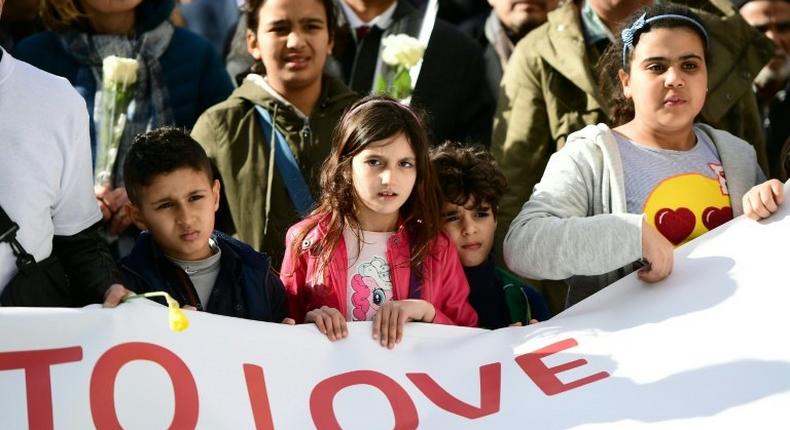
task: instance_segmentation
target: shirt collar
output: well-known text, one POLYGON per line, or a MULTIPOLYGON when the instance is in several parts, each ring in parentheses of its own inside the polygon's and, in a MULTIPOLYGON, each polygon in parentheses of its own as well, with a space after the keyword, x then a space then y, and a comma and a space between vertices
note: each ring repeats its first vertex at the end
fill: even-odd
POLYGON ((615 38, 613 34, 597 15, 589 4, 589 2, 585 0, 581 10, 581 21, 585 42, 588 46, 593 45, 603 40, 609 40, 610 42, 614 42, 615 38))
POLYGON ((383 12, 368 22, 363 21, 346 2, 341 0, 339 2, 342 10, 351 28, 354 29, 364 25, 371 26, 376 26, 383 30, 388 28, 392 22, 392 18, 398 3, 398 1, 393 2, 393 4, 383 12))

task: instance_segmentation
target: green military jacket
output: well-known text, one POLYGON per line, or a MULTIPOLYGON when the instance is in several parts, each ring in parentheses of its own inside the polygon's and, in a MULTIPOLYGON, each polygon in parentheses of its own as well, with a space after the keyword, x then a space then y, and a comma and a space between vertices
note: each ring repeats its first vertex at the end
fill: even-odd
POLYGON ((227 100, 208 109, 198 120, 191 135, 204 147, 221 178, 224 198, 232 225, 220 225, 225 230, 232 230, 236 237, 271 256, 273 265, 279 268, 285 248, 285 234, 288 228, 300 219, 279 173, 275 167, 272 177, 271 196, 267 196, 269 157, 269 145, 264 140, 260 125, 260 118, 254 106, 261 105, 273 116, 277 129, 285 136, 316 202, 319 197, 319 185, 321 166, 330 151, 333 130, 346 108, 357 100, 358 96, 337 79, 324 76, 321 97, 309 118, 305 119, 289 105, 275 98, 256 83, 246 79, 227 100), (267 197, 271 199, 268 223, 265 235, 267 197))
MULTIPOLYGON (((502 80, 492 139, 492 151, 508 179, 509 190, 500 202, 496 239, 498 254, 510 223, 530 196, 534 186, 540 179, 550 156, 563 146, 568 135, 590 124, 608 123, 607 97, 600 92, 582 32, 580 12, 576 3, 570 1, 548 14, 548 22, 531 32, 519 42, 510 58, 502 80)), ((728 131, 754 144, 760 165, 766 170, 768 164, 760 117, 751 83, 755 75, 770 58, 774 49, 770 41, 753 29, 732 9, 727 1, 712 0, 699 5, 707 11, 695 10, 704 20, 710 37, 709 93, 700 116, 703 122, 728 131)), ((550 298, 555 309, 558 301, 550 298)))

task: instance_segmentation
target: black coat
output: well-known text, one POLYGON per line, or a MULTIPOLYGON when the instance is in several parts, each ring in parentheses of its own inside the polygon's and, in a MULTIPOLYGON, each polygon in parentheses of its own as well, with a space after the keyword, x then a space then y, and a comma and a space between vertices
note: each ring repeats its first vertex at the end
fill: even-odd
MULTIPOLYGON (((435 143, 439 143, 447 139, 489 145, 495 102, 494 95, 486 83, 483 53, 475 41, 449 24, 437 19, 425 53, 420 75, 414 90, 411 104, 425 112, 428 120, 429 132, 435 143)), ((351 77, 361 69, 369 70, 374 74, 376 57, 364 58, 358 54, 358 50, 347 23, 341 16, 341 25, 336 34, 333 52, 333 64, 328 64, 327 72, 335 75, 346 83, 351 85, 351 77)), ((416 37, 422 22, 423 13, 412 6, 406 1, 400 1, 393 15, 393 21, 382 37, 392 34, 406 33, 416 37)), ((362 85, 352 89, 362 92, 369 91, 374 76, 369 76, 362 85)), ((374 41, 377 53, 380 39, 374 41)), ((367 42, 369 35, 362 43, 367 42)))

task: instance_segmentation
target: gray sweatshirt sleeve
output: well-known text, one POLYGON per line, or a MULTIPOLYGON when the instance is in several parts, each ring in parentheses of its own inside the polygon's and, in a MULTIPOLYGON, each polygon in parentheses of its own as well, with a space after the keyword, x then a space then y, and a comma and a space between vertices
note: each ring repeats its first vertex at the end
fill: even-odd
POLYGON ((613 188, 612 174, 620 177, 622 173, 609 168, 601 149, 590 141, 584 142, 577 141, 554 154, 548 163, 541 181, 537 184, 530 200, 526 202, 510 226, 504 242, 504 256, 507 266, 516 273, 531 279, 565 279, 575 275, 599 275, 615 270, 641 258, 642 254, 641 233, 643 215, 623 213, 611 214, 613 193, 624 193, 613 188))

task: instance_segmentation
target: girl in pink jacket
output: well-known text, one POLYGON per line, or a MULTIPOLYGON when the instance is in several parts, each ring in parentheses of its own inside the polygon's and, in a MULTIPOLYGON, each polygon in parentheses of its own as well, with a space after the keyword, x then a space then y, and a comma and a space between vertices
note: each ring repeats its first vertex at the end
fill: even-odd
POLYGON ((475 326, 478 318, 468 302, 469 288, 455 248, 448 238, 441 233, 440 212, 441 195, 428 154, 428 140, 422 120, 408 107, 389 98, 373 96, 360 100, 343 116, 334 137, 333 149, 322 170, 321 183, 322 195, 317 207, 310 216, 290 228, 286 236, 286 251, 280 276, 288 293, 291 316, 298 322, 313 322, 331 341, 347 336, 347 321, 373 321, 373 338, 390 349, 401 340, 405 321, 416 321, 475 326))

